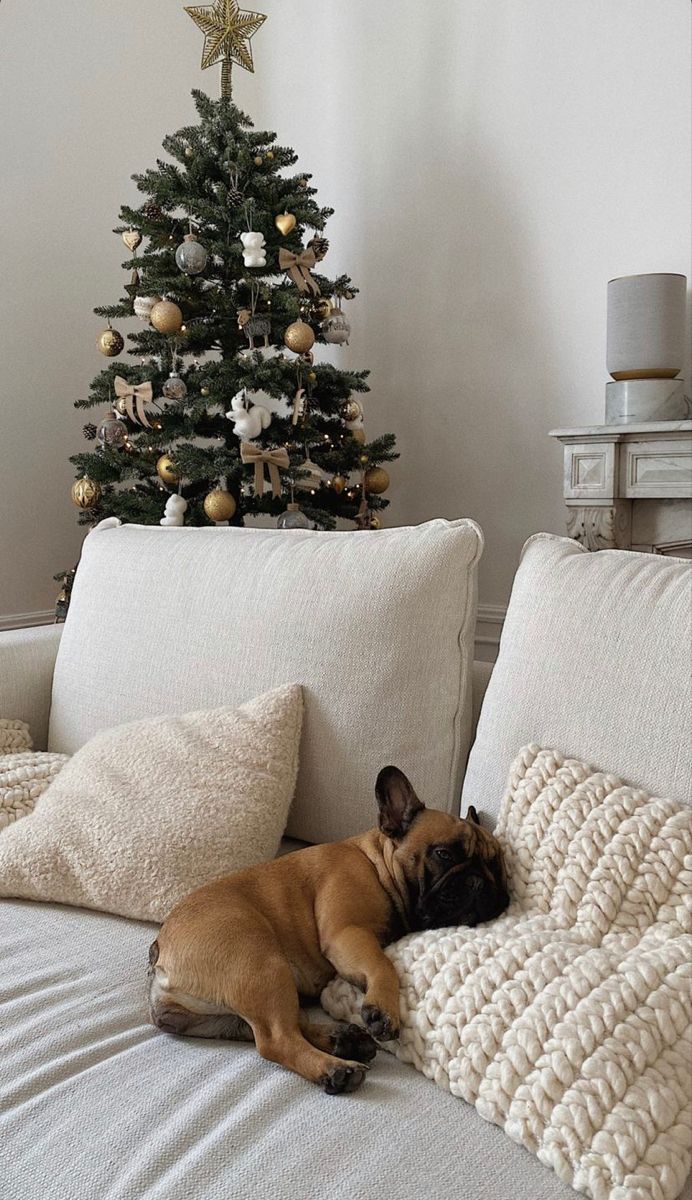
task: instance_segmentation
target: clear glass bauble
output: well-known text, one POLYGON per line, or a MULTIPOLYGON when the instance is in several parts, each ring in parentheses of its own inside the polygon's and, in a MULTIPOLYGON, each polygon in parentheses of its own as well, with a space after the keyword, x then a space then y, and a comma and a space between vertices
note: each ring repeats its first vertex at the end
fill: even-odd
POLYGON ((175 257, 178 267, 187 274, 195 275, 204 271, 208 260, 208 253, 204 246, 191 235, 187 235, 184 241, 177 248, 175 257))
POLYGON ((297 504, 289 504, 285 512, 280 515, 277 520, 277 529, 311 529, 311 523, 304 513, 301 512, 297 504))
POLYGON ((177 372, 171 372, 170 376, 163 385, 162 389, 162 393, 165 398, 174 401, 179 401, 184 399, 187 395, 187 387, 184 381, 180 377, 177 372))
POLYGON ((103 447, 114 449, 119 449, 123 448, 127 440, 127 430, 122 422, 113 414, 109 412, 101 421, 97 428, 97 439, 103 447))

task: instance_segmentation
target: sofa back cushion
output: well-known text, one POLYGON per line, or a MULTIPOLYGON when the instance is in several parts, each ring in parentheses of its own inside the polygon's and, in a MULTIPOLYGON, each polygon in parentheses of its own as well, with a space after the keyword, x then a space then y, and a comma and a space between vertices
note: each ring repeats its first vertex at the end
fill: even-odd
POLYGON ((287 832, 312 842, 343 838, 375 824, 374 782, 380 767, 391 762, 404 769, 428 804, 456 811, 470 735, 470 678, 476 607, 476 569, 483 538, 474 522, 437 520, 420 526, 371 532, 329 533, 232 528, 160 528, 129 525, 95 530, 86 540, 55 668, 49 735, 50 750, 72 754, 98 730, 140 718, 236 704, 287 682, 303 684, 305 709, 299 778, 287 832))
POLYGON ((474 804, 492 818, 498 815, 508 765, 526 743, 561 746, 568 756, 591 761, 656 795, 692 803, 690 760, 692 741, 692 656, 690 638, 692 603, 692 563, 679 559, 616 550, 590 553, 573 541, 541 533, 527 541, 513 587, 497 659, 484 700, 464 782, 463 805, 474 804))

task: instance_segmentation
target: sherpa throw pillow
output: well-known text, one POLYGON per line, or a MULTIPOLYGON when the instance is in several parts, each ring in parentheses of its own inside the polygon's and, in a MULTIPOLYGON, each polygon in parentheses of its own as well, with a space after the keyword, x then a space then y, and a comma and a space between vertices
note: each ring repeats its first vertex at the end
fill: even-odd
MULTIPOLYGON (((692 1133, 692 810, 670 800, 658 799, 556 752, 530 746, 521 752, 512 769, 496 832, 503 844, 513 900, 505 916, 475 929, 462 927, 412 934, 387 949, 400 977, 401 1038, 387 1048, 449 1091, 475 1105, 482 1118, 497 1124, 577 1190, 597 1200, 676 1200, 690 1169, 692 1133)), ((333 1016, 356 1019, 363 998, 344 980, 335 980, 323 993, 322 1004, 333 1016)))
POLYGON ((299 685, 285 685, 240 706, 144 720, 99 733, 73 756, 40 800, 33 814, 0 832, 0 895, 85 906, 143 920, 162 920, 177 901, 202 883, 276 855, 296 782, 302 713, 302 691, 299 685))

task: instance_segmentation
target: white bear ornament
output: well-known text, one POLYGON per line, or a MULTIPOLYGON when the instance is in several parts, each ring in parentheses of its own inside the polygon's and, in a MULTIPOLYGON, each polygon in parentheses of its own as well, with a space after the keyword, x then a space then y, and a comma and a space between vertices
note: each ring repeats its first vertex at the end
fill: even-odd
POLYGON ((181 496, 177 494, 173 494, 168 499, 166 503, 164 516, 160 520, 160 526, 183 526, 184 522, 184 514, 188 507, 188 502, 181 496))
POLYGON ((265 240, 264 235, 260 232, 251 232, 253 231, 240 234, 240 239, 243 246, 244 257, 243 260, 246 267, 266 267, 265 240))
POLYGON ((261 405, 253 405, 249 408, 245 408, 246 396, 246 391, 243 389, 232 398, 230 410, 225 414, 228 419, 234 422, 234 433, 242 440, 251 440, 258 437, 263 430, 269 427, 272 415, 268 409, 261 405))

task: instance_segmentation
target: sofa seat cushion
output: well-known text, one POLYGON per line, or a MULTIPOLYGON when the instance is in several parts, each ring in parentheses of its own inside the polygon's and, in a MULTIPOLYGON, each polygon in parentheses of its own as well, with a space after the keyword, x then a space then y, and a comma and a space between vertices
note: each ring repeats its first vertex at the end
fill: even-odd
POLYGON ((690 621, 692 614, 692 562, 626 551, 586 552, 576 541, 540 533, 526 543, 514 582, 498 656, 484 700, 464 782, 463 809, 471 803, 493 820, 498 815, 507 766, 527 743, 559 747, 567 756, 593 762, 653 794, 692 804, 690 753, 692 742, 692 654, 690 650, 690 621))
POLYGON ((304 684, 305 713, 298 783, 287 832, 310 841, 336 840, 374 825, 374 782, 380 767, 392 761, 411 774, 421 795, 446 811, 456 808, 469 743, 471 716, 471 668, 476 609, 476 569, 483 538, 473 521, 437 522, 370 533, 293 531, 233 528, 158 528, 135 526, 97 529, 86 538, 55 669, 48 743, 53 751, 73 753, 99 730, 140 718, 236 704, 287 682, 304 684))
POLYGON ((236 1197, 257 1200, 421 1200, 429 1196, 444 1200, 576 1200, 576 1194, 505 1135, 406 1065, 380 1053, 363 1088, 353 1096, 332 1098, 282 1068, 263 1061, 251 1045, 174 1038, 155 1030, 147 1021, 145 977, 153 926, 89 911, 0 900, 0 1195, 9 1200, 100 1198, 111 1200, 226 1200, 236 1197))

